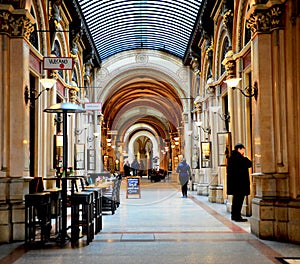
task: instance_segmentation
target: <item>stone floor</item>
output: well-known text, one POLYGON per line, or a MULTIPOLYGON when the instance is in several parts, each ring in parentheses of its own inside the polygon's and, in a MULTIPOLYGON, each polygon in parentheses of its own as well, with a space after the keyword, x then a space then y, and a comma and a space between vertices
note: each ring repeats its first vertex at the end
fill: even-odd
POLYGON ((238 223, 232 222, 224 204, 209 203, 207 197, 200 196, 189 190, 189 198, 181 198, 180 188, 177 184, 165 182, 157 183, 149 183, 144 179, 141 188, 141 199, 133 196, 126 199, 125 188, 125 182, 122 183, 121 198, 121 204, 114 215, 108 213, 103 216, 103 229, 88 247, 85 242, 85 238, 81 238, 79 247, 72 248, 69 242, 64 248, 51 244, 38 248, 26 249, 21 242, 17 243, 0 245, 0 263, 35 264, 53 263, 57 264, 82 263, 90 264, 97 263, 127 264, 158 263, 171 264, 216 263, 225 264, 229 263, 244 264, 257 263, 261 264, 276 263, 300 263, 300 246, 291 244, 260 240, 251 234, 249 223, 238 223))

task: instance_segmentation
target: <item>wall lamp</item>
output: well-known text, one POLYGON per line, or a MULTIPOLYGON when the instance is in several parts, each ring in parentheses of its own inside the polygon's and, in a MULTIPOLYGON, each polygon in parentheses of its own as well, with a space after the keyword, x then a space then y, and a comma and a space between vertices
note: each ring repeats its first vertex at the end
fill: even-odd
POLYGON ((229 89, 230 88, 233 90, 237 89, 246 97, 254 97, 256 101, 257 100, 258 92, 258 85, 256 81, 254 83, 252 88, 252 86, 248 86, 244 89, 241 89, 237 87, 242 79, 243 78, 231 78, 224 81, 227 85, 229 89))
POLYGON ((53 87, 56 82, 56 79, 44 78, 40 80, 41 85, 45 88, 38 93, 37 89, 36 91, 35 89, 30 91, 29 87, 27 85, 25 86, 24 95, 24 100, 26 105, 27 105, 29 100, 36 100, 40 97, 43 92, 48 91, 53 87))
POLYGON ((229 121, 230 119, 230 115, 229 113, 225 113, 221 114, 218 112, 220 108, 220 106, 211 106, 210 105, 209 110, 215 114, 216 114, 224 121, 229 121))
POLYGON ((204 133, 211 134, 211 128, 209 127, 206 128, 202 127, 202 122, 200 121, 196 121, 195 123, 197 127, 202 129, 204 133))

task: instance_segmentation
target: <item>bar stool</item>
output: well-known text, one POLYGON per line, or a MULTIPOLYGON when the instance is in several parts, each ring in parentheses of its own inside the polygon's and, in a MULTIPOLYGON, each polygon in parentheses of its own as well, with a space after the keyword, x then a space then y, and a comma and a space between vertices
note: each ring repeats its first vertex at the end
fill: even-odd
POLYGON ((46 192, 41 192, 39 193, 25 194, 25 243, 28 244, 36 241, 37 229, 40 229, 40 242, 44 243, 50 239, 51 221, 51 200, 50 193, 46 192))
POLYGON ((55 234, 56 234, 60 233, 61 229, 61 189, 55 188, 53 189, 48 189, 45 191, 50 193, 51 205, 51 219, 54 219, 55 225, 55 234))
POLYGON ((79 237, 80 226, 82 226, 82 233, 87 235, 87 246, 93 240, 94 236, 94 231, 93 206, 94 192, 87 192, 83 191, 81 192, 74 192, 71 196, 71 242, 72 246, 78 245, 79 237))
POLYGON ((94 193, 93 209, 95 224, 95 234, 99 233, 102 229, 102 189, 97 187, 89 188, 88 189, 86 186, 85 191, 94 193))

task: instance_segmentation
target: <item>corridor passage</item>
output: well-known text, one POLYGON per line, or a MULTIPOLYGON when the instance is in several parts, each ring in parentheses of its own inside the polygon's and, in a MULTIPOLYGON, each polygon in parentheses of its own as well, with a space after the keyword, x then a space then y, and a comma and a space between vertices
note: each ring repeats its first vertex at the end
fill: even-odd
POLYGON ((122 184, 121 204, 114 215, 108 213, 103 216, 103 229, 88 247, 85 243, 85 238, 81 239, 79 248, 72 248, 70 244, 62 248, 55 245, 46 245, 44 248, 25 250, 22 243, 6 244, 0 246, 0 263, 37 264, 53 263, 58 264, 80 263, 91 264, 95 263, 116 264, 131 264, 154 263, 174 264, 213 263, 223 264, 232 263, 241 264, 296 263, 300 263, 300 246, 291 244, 260 240, 251 234, 249 223, 238 223, 232 222, 224 204, 215 204, 207 202, 207 197, 199 196, 194 192, 189 191, 189 198, 181 198, 180 187, 177 183, 160 182, 151 184, 147 179, 143 179, 141 187, 141 198, 126 198, 125 180, 122 184))

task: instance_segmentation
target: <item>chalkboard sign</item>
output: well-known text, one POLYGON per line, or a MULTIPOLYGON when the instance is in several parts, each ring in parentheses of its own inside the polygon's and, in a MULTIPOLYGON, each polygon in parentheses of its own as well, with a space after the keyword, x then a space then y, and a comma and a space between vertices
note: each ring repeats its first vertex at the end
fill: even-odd
POLYGON ((128 198, 128 196, 138 196, 139 199, 141 197, 140 184, 140 177, 138 176, 135 177, 127 177, 127 185, 126 198, 128 198))

